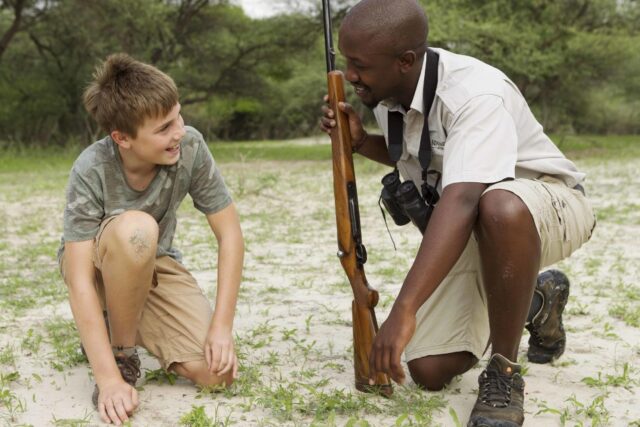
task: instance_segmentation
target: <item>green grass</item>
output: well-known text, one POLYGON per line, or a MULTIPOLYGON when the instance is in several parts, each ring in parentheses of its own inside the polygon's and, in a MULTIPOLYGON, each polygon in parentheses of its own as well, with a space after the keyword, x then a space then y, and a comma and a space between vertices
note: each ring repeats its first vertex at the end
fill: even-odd
MULTIPOLYGON (((331 159, 331 149, 328 137, 324 138, 322 143, 306 144, 289 141, 214 142, 208 144, 217 161, 222 162, 247 162, 260 160, 279 161, 323 161, 331 159)), ((551 137, 561 150, 571 158, 593 157, 598 158, 624 158, 640 155, 640 136, 633 135, 623 136, 577 135, 552 135, 551 137)), ((33 171, 56 170, 64 170, 69 168, 83 147, 73 145, 65 148, 19 148, 15 147, 5 148, 0 152, 0 173, 29 173, 33 171)))
POLYGON ((551 135, 552 139, 564 154, 573 159, 586 158, 590 157, 603 159, 607 158, 614 159, 626 158, 640 155, 640 136, 636 135, 617 136, 609 135, 605 136, 601 135, 551 135))

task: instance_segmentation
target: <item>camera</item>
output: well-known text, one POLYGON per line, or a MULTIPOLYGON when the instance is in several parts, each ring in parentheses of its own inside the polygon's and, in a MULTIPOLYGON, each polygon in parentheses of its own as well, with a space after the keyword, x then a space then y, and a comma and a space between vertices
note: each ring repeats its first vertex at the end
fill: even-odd
POLYGON ((414 182, 410 180, 403 182, 400 181, 399 172, 396 170, 382 177, 382 189, 380 198, 383 204, 397 225, 404 225, 411 222, 424 234, 433 209, 439 198, 437 191, 434 187, 427 184, 426 179, 422 186, 422 191, 423 195, 421 196, 414 182))

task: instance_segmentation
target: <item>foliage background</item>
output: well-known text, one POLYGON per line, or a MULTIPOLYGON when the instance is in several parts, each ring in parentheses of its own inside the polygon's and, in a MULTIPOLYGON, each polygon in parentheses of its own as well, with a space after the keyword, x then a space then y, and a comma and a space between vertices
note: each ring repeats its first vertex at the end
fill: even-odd
MULTIPOLYGON (((315 132, 325 81, 324 57, 319 2, 317 7, 263 19, 251 19, 240 7, 227 0, 0 0, 0 137, 4 146, 88 144, 101 133, 88 118, 81 104, 81 93, 90 79, 94 67, 110 53, 126 52, 169 73, 179 85, 186 120, 203 131, 209 140, 270 139, 303 136, 315 132)), ((548 131, 566 133, 640 133, 640 4, 634 0, 431 0, 422 2, 430 17, 430 44, 474 56, 504 70, 521 89, 548 131)), ((335 29, 353 0, 333 0, 335 29)))

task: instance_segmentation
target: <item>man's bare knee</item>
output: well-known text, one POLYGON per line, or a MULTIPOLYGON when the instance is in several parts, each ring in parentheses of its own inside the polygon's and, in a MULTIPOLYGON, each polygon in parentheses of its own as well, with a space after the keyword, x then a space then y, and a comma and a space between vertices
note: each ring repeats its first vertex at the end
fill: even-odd
POLYGON ((170 369, 193 382, 197 385, 203 387, 218 387, 216 386, 228 387, 232 384, 234 380, 231 372, 221 376, 209 373, 206 362, 202 361, 189 362, 175 363, 171 365, 170 369))
POLYGON ((467 371, 477 363, 477 359, 470 353, 466 352, 458 352, 449 354, 433 356, 429 356, 409 361, 408 365, 411 376, 414 382, 421 387, 431 391, 439 391, 449 384, 454 377, 467 371))

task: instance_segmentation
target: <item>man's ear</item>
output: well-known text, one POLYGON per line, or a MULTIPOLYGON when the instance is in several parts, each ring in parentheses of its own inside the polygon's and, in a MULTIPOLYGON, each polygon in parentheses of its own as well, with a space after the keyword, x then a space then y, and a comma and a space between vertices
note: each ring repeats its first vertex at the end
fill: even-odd
POLYGON ((131 141, 130 143, 131 138, 125 133, 117 130, 113 130, 110 135, 114 142, 123 148, 128 149, 131 145, 131 141))
POLYGON ((415 51, 411 50, 407 50, 399 56, 400 70, 402 73, 406 73, 412 68, 416 61, 417 57, 415 51))

